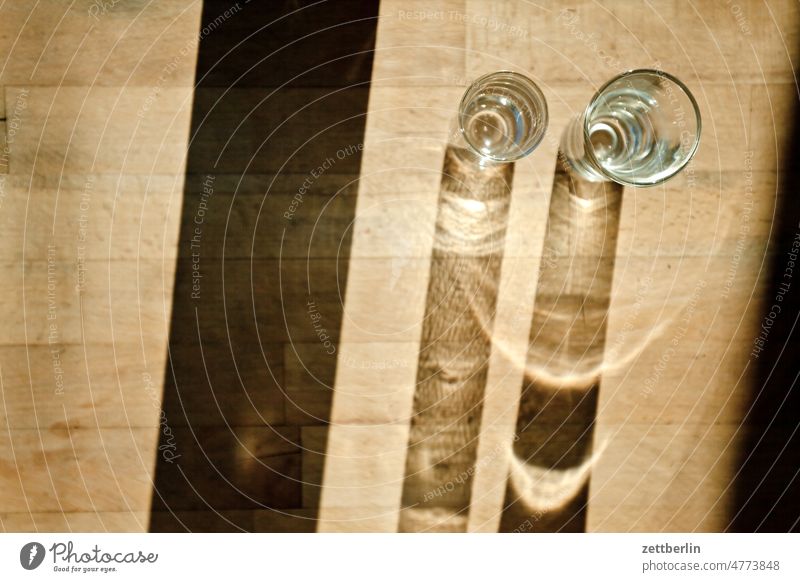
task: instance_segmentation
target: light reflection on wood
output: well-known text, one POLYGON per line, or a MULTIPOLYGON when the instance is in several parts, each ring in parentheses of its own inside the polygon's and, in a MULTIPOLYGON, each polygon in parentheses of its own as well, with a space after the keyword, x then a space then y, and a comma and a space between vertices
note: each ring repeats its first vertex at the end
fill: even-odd
POLYGON ((491 349, 491 337, 509 208, 513 164, 477 165, 455 147, 448 147, 445 157, 418 368, 400 519, 399 531, 466 531, 488 361, 491 349))
POLYGON ((593 453, 593 433, 601 371, 604 358, 606 329, 623 187, 613 183, 580 181, 557 164, 525 368, 524 382, 516 426, 516 435, 510 455, 510 471, 499 531, 585 531, 590 471, 598 455, 593 453))

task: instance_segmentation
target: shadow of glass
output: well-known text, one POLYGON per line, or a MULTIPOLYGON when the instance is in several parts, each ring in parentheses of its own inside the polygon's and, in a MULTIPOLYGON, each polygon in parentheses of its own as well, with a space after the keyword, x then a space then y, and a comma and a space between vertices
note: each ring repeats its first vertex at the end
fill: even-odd
POLYGON ((580 532, 585 530, 589 477, 599 451, 593 451, 593 433, 601 371, 604 360, 606 328, 615 258, 623 187, 612 182, 590 182, 579 179, 563 167, 559 153, 550 203, 547 229, 543 248, 515 437, 510 453, 510 470, 500 528, 500 532, 580 532))
POLYGON ((466 531, 491 342, 501 265, 503 256, 514 167, 513 163, 491 163, 483 161, 466 149, 450 143, 445 153, 439 197, 433 249, 419 357, 399 526, 399 531, 466 531))

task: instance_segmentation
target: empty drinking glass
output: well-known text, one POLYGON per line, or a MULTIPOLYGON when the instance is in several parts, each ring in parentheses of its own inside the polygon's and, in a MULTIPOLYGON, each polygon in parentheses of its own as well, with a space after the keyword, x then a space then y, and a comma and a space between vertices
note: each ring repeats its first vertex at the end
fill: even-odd
POLYGON ((460 103, 458 118, 458 135, 479 158, 500 162, 510 162, 526 156, 536 148, 544 136, 548 121, 548 112, 544 95, 532 80, 520 74, 507 71, 501 71, 481 76, 467 89, 460 103))
POLYGON ((651 186, 667 180, 683 169, 693 156, 698 147, 701 128, 701 119, 696 101, 686 86, 678 79, 664 72, 650 69, 628 71, 611 80, 595 94, 584 113, 570 124, 562 140, 561 149, 572 169, 585 179, 593 181, 613 181, 624 185, 639 186, 651 186))

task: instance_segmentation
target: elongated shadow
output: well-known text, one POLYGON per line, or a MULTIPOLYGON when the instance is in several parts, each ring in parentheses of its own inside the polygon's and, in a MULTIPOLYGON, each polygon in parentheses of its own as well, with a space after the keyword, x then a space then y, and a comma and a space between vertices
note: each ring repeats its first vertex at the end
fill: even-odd
POLYGON ((349 227, 354 217, 378 10, 378 0, 233 2, 205 0, 203 10, 180 236, 151 523, 151 531, 314 531, 350 249, 349 227))
POLYGON ((592 183, 578 179, 564 169, 560 160, 556 167, 525 368, 524 380, 500 528, 501 532, 580 532, 585 530, 589 477, 594 458, 593 433, 600 379, 599 372, 604 357, 606 326, 610 297, 623 188, 615 183, 592 183))
POLYGON ((399 527, 399 531, 466 531, 481 415, 491 344, 491 338, 504 245, 514 167, 512 163, 483 165, 459 147, 449 145, 445 155, 417 375, 399 527))

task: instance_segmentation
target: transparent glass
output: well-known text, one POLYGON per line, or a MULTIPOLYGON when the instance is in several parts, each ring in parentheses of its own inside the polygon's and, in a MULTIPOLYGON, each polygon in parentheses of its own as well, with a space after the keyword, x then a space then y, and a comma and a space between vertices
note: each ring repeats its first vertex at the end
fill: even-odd
POLYGON ((548 124, 548 112, 545 98, 538 86, 530 79, 523 75, 506 70, 481 76, 467 89, 460 103, 458 117, 458 129, 460 136, 469 148, 481 158, 499 162, 511 162, 530 154, 541 142, 548 124))
POLYGON ((611 80, 595 94, 584 113, 570 124, 562 140, 561 149, 573 170, 585 179, 593 181, 611 181, 630 186, 651 186, 671 178, 686 166, 698 148, 701 130, 701 120, 697 103, 688 88, 678 79, 664 72, 650 69, 641 69, 627 72, 611 80))

